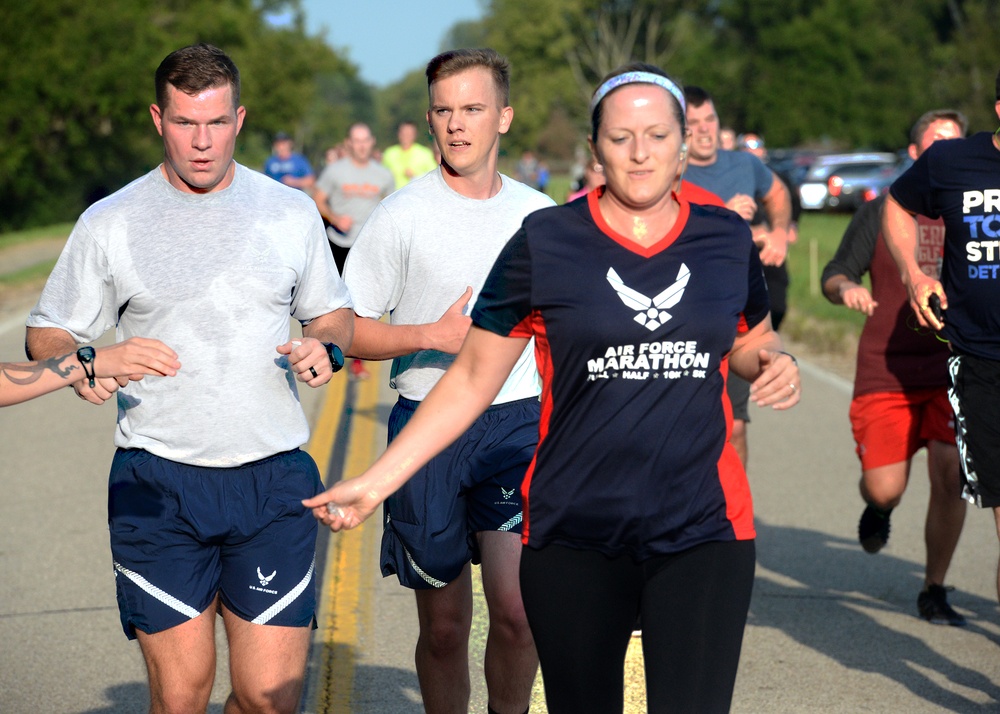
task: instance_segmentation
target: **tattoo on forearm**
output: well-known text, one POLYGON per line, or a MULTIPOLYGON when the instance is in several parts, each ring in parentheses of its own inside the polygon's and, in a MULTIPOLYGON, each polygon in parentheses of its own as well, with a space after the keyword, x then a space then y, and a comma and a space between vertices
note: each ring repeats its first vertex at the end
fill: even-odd
POLYGON ((59 366, 66 356, 39 361, 35 364, 9 364, 0 367, 0 374, 4 375, 9 382, 23 386, 32 384, 40 379, 46 370, 52 372, 66 380, 78 366, 74 364, 64 367, 59 366))

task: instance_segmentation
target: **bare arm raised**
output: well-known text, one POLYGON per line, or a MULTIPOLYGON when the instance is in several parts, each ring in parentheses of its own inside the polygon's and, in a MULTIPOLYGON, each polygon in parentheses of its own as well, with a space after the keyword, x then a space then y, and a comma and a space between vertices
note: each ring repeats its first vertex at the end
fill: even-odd
MULTIPOLYGON (((40 328, 28 327, 26 331, 25 347, 28 358, 41 361, 63 356, 76 350, 79 345, 68 331, 58 328, 40 328)), ((73 388, 82 399, 98 405, 103 404, 128 381, 128 377, 105 377, 96 380, 94 387, 90 387, 88 381, 79 381, 73 384, 73 388)))
POLYGON ((329 207, 328 194, 320 188, 316 187, 313 192, 313 198, 322 217, 329 223, 342 233, 347 233, 353 225, 353 219, 348 214, 337 214, 329 207))
POLYGON ((878 304, 873 298, 869 290, 863 285, 856 283, 843 274, 837 274, 830 277, 824 282, 822 287, 824 294, 831 303, 840 304, 869 316, 873 314, 878 304))
POLYGON ((894 260, 900 271, 903 282, 907 289, 910 304, 921 326, 939 330, 945 325, 936 318, 929 305, 930 294, 938 294, 942 309, 947 309, 947 299, 941 282, 921 271, 916 255, 918 226, 916 216, 905 209, 890 195, 886 199, 882 222, 882 230, 885 241, 894 260))
POLYGON ((392 325, 370 318, 355 316, 355 338, 348 355, 358 358, 372 360, 390 359, 422 350, 435 350, 450 354, 457 354, 460 350, 471 325, 471 318, 465 314, 465 309, 471 299, 473 292, 470 285, 435 323, 405 325, 392 325))
MULTIPOLYGON (((37 361, 18 363, 0 363, 0 406, 7 406, 29 400, 71 384, 89 388, 85 372, 75 352, 76 347, 74 342, 69 353, 37 361)), ((121 343, 96 349, 93 364, 93 372, 97 378, 114 383, 116 392, 118 384, 117 378, 140 380, 145 375, 174 376, 181 365, 175 352, 157 339, 132 338, 121 343)))
POLYGON ((787 253, 787 247, 791 237, 789 230, 791 223, 791 202, 789 193, 783 181, 772 171, 772 185, 762 200, 762 206, 767 215, 767 220, 770 227, 768 231, 760 237, 762 241, 760 256, 762 263, 766 265, 778 266, 784 263, 787 253))
POLYGON ((334 530, 356 527, 373 513, 382 501, 398 489, 421 467, 460 436, 493 401, 528 342, 526 338, 503 337, 474 326, 470 331, 455 361, 420 405, 407 425, 392 442, 380 458, 361 476, 342 482, 313 498, 303 501, 304 506, 312 509, 316 518, 334 530), (331 503, 335 506, 332 513, 326 506, 331 503))
POLYGON ((799 402, 801 391, 801 381, 796 360, 782 349, 781 339, 771 326, 770 317, 766 319, 747 332, 737 336, 729 356, 730 367, 738 375, 751 383, 751 399, 760 406, 771 406, 777 410, 788 409, 799 402))
POLYGON ((352 309, 342 308, 316 318, 303 327, 303 340, 292 340, 276 347, 277 353, 289 355, 289 363, 298 380, 314 388, 326 384, 333 377, 333 368, 326 347, 323 343, 333 343, 345 352, 349 349, 353 339, 354 327, 352 309))

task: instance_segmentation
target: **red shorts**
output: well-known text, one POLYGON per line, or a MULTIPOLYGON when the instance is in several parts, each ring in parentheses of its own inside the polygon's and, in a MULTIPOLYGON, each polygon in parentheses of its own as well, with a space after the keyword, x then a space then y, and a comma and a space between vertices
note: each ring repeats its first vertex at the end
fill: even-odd
POLYGON ((907 392, 878 392, 861 395, 852 400, 849 414, 858 455, 865 471, 875 468, 909 460, 918 450, 932 440, 955 445, 954 414, 949 402, 946 387, 914 390, 907 392))

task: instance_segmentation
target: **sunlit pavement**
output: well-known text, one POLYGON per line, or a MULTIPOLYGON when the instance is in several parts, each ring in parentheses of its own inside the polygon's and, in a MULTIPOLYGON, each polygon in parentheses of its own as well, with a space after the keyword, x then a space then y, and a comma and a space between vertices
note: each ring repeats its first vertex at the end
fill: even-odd
MULTIPOLYGON (((952 604, 970 620, 965 629, 929 625, 916 616, 915 600, 922 581, 923 525, 928 489, 924 456, 916 456, 909 492, 894 513, 889 545, 876 557, 863 553, 855 538, 861 503, 857 493, 858 468, 847 419, 850 385, 803 362, 803 404, 787 414, 753 409, 750 430, 750 472, 759 529, 757 579, 733 706, 733 712, 971 712, 1000 710, 1000 622, 994 584, 997 544, 990 514, 972 509, 949 576, 952 604)), ((120 632, 107 539, 107 473, 113 451, 114 407, 88 405, 67 391, 0 411, 0 639, 0 711, 5 714, 145 712, 148 700, 141 654, 120 632)), ((370 524, 349 533, 321 537, 318 556, 320 607, 307 685, 304 711, 410 714, 422 711, 412 655, 417 633, 413 594, 378 574, 379 521, 370 524)), ((314 428, 310 446, 329 479, 357 475, 383 449, 387 416, 396 396, 386 386, 387 365, 369 363, 372 379, 353 383, 343 376, 321 390, 303 390, 302 402, 314 428)), ((486 697, 481 668, 485 609, 479 595, 472 653, 472 712, 485 712, 486 697)), ((626 712, 644 712, 637 640, 632 641, 626 712)), ((23 321, 0 324, 0 359, 19 359, 23 348, 23 321)), ((229 688, 226 651, 222 645, 209 712, 220 714, 229 688)), ((545 712, 539 686, 531 712, 545 712)))

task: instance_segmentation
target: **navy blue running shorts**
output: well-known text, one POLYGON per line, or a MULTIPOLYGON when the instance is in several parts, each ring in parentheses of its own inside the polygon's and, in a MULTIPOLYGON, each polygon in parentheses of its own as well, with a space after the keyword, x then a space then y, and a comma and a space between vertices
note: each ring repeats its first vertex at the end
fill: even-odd
POLYGON ((315 626, 316 599, 314 573, 317 521, 300 501, 321 492, 322 486, 316 465, 309 455, 297 449, 232 468, 211 468, 180 464, 139 449, 119 449, 114 458, 109 479, 109 529, 121 622, 126 635, 134 640, 136 629, 151 635, 194 619, 210 606, 218 593, 226 608, 245 620, 258 624, 297 627, 315 626))
MULTIPOLYGON (((414 589, 442 587, 458 577, 467 562, 480 562, 475 533, 487 531, 521 532, 521 483, 537 447, 540 404, 536 397, 492 406, 454 443, 431 461, 385 502, 381 562, 382 575, 396 574, 401 585, 414 589)), ((388 426, 390 443, 411 418, 419 402, 400 397, 390 415, 388 426)))
POLYGON ((963 497, 982 508, 1000 508, 1000 361, 964 354, 952 354, 948 361, 950 381, 949 398, 955 415, 956 439, 964 483, 963 497))

